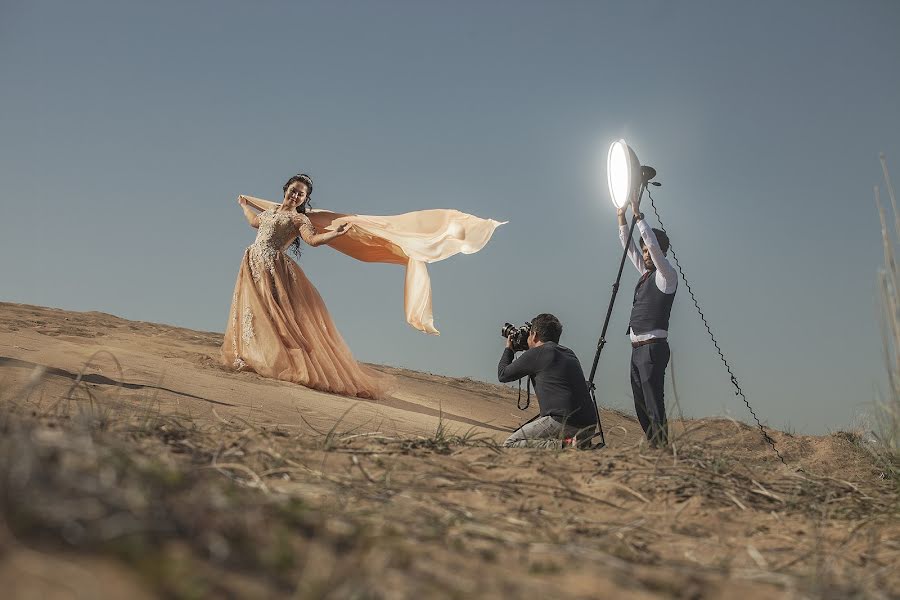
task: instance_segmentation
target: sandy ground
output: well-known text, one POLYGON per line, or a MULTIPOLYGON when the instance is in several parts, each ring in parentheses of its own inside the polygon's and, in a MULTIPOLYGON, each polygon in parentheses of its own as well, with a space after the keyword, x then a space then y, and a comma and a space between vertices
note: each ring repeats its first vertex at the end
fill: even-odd
POLYGON ((89 383, 119 388, 123 397, 140 401, 151 395, 167 410, 187 410, 199 418, 210 418, 213 407, 221 417, 235 414, 265 424, 299 424, 302 418, 323 426, 343 416, 342 424, 403 435, 432 433, 442 419, 457 429, 471 429, 504 440, 518 425, 535 415, 535 411, 517 411, 514 392, 508 388, 465 379, 458 380, 376 365, 397 378, 390 399, 370 401, 325 394, 293 384, 263 378, 251 373, 232 373, 219 366, 221 335, 150 323, 134 322, 101 313, 73 313, 46 308, 5 304, 0 307, 0 364, 4 380, 9 384, 26 379, 38 366, 46 369, 47 394, 64 393, 83 369, 89 383))
MULTIPOLYGON (((120 407, 151 407, 155 415, 187 415, 205 436, 192 442, 192 469, 219 455, 208 429, 222 426, 221 435, 240 445, 241 466, 255 475, 219 477, 207 485, 234 485, 301 500, 330 518, 360 519, 371 533, 359 571, 380 578, 359 580, 361 593, 336 580, 314 593, 302 582, 292 586, 266 573, 250 575, 197 596, 268 597, 522 597, 531 593, 564 597, 747 597, 900 597, 900 525, 896 482, 885 481, 878 467, 848 433, 818 437, 771 433, 789 465, 781 464, 754 428, 725 419, 709 419, 673 423, 675 443, 666 453, 647 449, 634 418, 603 410, 608 448, 597 452, 497 449, 496 445, 536 411, 517 411, 515 388, 378 366, 397 379, 389 400, 368 401, 331 395, 247 373, 231 373, 218 365, 220 334, 127 320, 97 312, 77 313, 42 307, 0 303, 0 400, 13 402, 28 389, 30 406, 47 407, 75 397, 83 404, 103 397, 120 407), (288 456, 305 469, 303 477, 273 468, 271 455, 288 456), (378 553, 406 558, 371 566, 378 553), (235 434, 238 422, 259 435, 235 434), (350 511, 345 503, 349 497, 366 510, 350 511), (407 530, 398 542, 395 529, 406 521, 407 530)), ((118 597, 192 596, 155 583, 108 551, 86 553, 15 530, 0 541, 0 584, 12 585, 13 597, 118 597)), ((134 447, 166 460, 172 441, 152 436, 134 447)), ((223 565, 179 547, 214 572, 223 565)), ((308 566, 293 577, 308 582, 308 566)), ((340 557, 339 544, 322 555, 340 557)), ((314 537, 290 543, 325 543, 314 537)))

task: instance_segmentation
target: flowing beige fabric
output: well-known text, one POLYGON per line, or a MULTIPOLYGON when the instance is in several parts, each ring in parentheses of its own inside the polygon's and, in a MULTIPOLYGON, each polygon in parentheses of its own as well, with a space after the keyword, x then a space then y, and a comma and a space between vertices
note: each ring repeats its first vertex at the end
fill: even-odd
MULTIPOLYGON (((348 233, 330 242, 332 248, 361 261, 400 264, 406 265, 404 306, 407 322, 415 328, 430 334, 439 334, 433 321, 431 286, 426 264, 446 259, 458 253, 471 254, 479 251, 487 244, 496 228, 505 223, 490 219, 484 219, 455 210, 445 209, 432 209, 390 216, 347 215, 323 210, 310 210, 307 214, 319 231, 331 230, 345 222, 353 225, 348 233)), ((274 209, 276 203, 248 196, 241 196, 260 210, 274 209)))
MULTIPOLYGON (((229 368, 252 371, 264 376, 294 382, 323 391, 358 397, 379 398, 387 394, 390 378, 356 362, 332 320, 320 295, 297 264, 284 253, 299 233, 288 215, 274 211, 278 204, 245 196, 250 204, 261 210, 256 241, 245 252, 236 283, 222 350, 222 362, 229 368)), ((438 334, 433 325, 430 282, 425 264, 457 254, 475 252, 486 244, 499 222, 481 219, 454 210, 430 210, 388 217, 346 215, 324 211, 311 211, 307 214, 318 230, 333 229, 345 221, 352 224, 350 231, 329 244, 336 249, 361 261, 406 264, 405 301, 407 321, 422 331, 438 334)))

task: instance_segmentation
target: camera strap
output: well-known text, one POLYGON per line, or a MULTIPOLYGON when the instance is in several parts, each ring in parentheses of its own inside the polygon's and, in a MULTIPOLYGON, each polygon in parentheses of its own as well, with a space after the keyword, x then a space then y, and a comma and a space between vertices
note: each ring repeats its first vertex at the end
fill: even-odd
POLYGON ((518 381, 518 391, 517 408, 524 411, 528 409, 530 405, 530 400, 532 381, 532 376, 529 375, 527 378, 526 400, 524 406, 522 405, 521 400, 521 394, 522 388, 521 383, 522 377, 518 381))

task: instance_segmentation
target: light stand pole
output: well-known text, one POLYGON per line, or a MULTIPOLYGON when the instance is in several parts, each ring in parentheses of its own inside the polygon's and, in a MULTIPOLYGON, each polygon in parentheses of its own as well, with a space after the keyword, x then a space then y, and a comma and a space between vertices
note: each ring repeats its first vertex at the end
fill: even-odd
MULTIPOLYGON (((612 291, 604 322, 598 343, 587 385, 593 401, 597 419, 597 432, 591 436, 592 449, 602 449, 605 445, 605 437, 602 426, 594 381, 601 353, 606 343, 606 336, 612 312, 619 288, 624 265, 630 247, 632 243, 633 233, 637 220, 633 214, 628 235, 621 258, 615 282, 612 286, 612 291), (593 439, 600 437, 598 444, 593 444, 593 439)), ((650 180, 655 177, 656 171, 652 167, 640 166, 638 170, 640 180, 638 196, 639 203, 650 180)), ((633 162, 639 165, 633 152, 628 148, 629 153, 633 158, 633 162)), ((638 174, 633 172, 632 177, 638 174)), ((654 186, 659 184, 654 182, 654 186)))

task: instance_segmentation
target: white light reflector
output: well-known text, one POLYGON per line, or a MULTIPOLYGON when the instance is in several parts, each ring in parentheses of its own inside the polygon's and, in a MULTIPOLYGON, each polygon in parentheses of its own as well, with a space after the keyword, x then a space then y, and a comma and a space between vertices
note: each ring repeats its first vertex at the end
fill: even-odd
POLYGON ((617 208, 623 208, 628 204, 637 173, 635 171, 639 166, 633 153, 627 145, 623 138, 611 144, 608 154, 607 166, 608 184, 612 201, 617 208))

